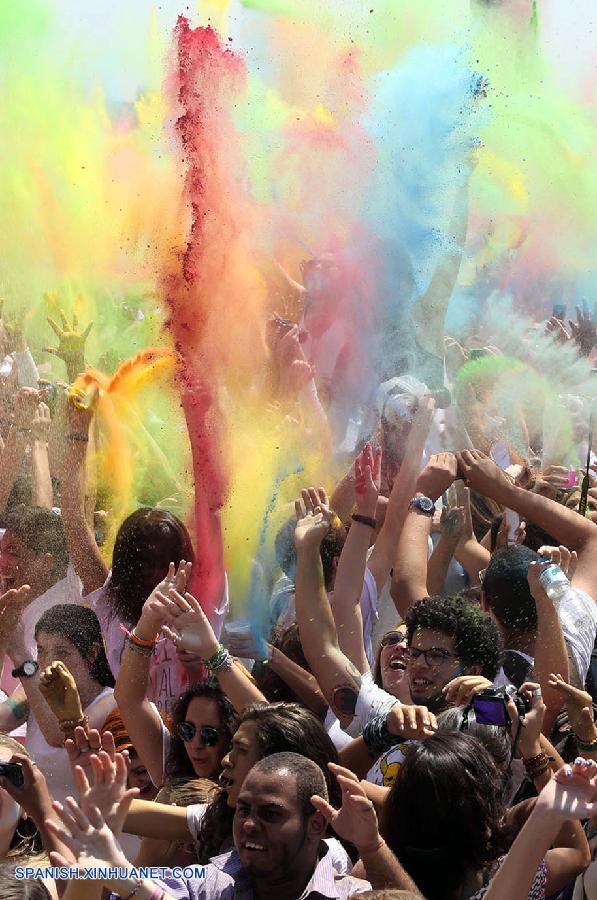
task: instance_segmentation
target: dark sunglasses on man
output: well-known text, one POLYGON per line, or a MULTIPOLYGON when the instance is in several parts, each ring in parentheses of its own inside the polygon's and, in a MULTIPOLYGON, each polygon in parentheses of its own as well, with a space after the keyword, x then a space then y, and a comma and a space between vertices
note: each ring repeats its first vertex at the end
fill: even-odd
MULTIPOLYGON (((211 747, 216 746, 220 738, 220 732, 218 728, 211 726, 200 726, 199 730, 202 743, 206 747, 211 747)), ((187 721, 183 721, 176 726, 176 732, 183 742, 190 742, 195 736, 197 732, 197 727, 194 723, 187 721)))

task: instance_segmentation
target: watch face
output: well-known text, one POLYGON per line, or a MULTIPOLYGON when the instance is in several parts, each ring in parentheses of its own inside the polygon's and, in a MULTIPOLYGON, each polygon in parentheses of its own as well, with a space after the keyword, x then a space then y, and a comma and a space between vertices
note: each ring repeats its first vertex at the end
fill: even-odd
POLYGON ((418 502, 419 508, 425 512, 432 512, 434 508, 434 503, 430 498, 426 497, 418 498, 418 502))
POLYGON ((30 677, 36 673, 37 669, 37 664, 31 661, 23 662, 22 670, 23 668, 23 674, 30 677))

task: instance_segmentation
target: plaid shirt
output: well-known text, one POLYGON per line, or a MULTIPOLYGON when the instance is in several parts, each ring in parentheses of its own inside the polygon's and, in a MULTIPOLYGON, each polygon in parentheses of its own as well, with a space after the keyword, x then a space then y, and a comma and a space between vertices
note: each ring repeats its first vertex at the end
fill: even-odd
MULTIPOLYGON (((160 882, 164 889, 177 900, 237 900, 253 900, 254 896, 249 878, 244 873, 241 862, 235 850, 213 858, 210 864, 205 867, 205 880, 190 880, 167 878, 160 882)), ((333 869, 331 853, 327 850, 317 864, 310 880, 302 894, 297 899, 286 895, 284 900, 346 900, 354 894, 363 892, 371 889, 370 884, 363 880, 345 875, 340 875, 333 869)))

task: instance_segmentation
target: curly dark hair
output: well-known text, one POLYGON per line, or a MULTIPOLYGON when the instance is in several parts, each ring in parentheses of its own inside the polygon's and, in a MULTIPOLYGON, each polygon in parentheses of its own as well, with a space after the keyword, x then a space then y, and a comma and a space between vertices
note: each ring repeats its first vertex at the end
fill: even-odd
POLYGON ((185 721, 189 705, 194 698, 205 698, 214 700, 218 704, 221 721, 221 726, 225 731, 227 750, 229 749, 232 735, 236 729, 237 721, 236 714, 232 705, 227 697, 218 686, 206 681, 202 681, 191 685, 178 699, 172 711, 172 727, 169 753, 165 766, 165 775, 167 780, 187 776, 194 779, 196 775, 182 740, 176 732, 175 726, 185 721))
MULTIPOLYGON (((289 752, 297 753, 315 762, 321 769, 325 779, 331 804, 337 807, 341 804, 341 793, 337 782, 328 769, 328 762, 338 762, 338 751, 317 717, 298 703, 278 702, 269 704, 254 704, 247 707, 239 717, 239 726, 246 722, 255 722, 260 760, 275 753, 289 752)), ((208 807, 201 822, 197 842, 198 861, 205 865, 210 858, 220 853, 231 835, 234 812, 228 805, 226 792, 221 790, 208 807)))
POLYGON ((482 665, 481 674, 492 680, 498 671, 502 654, 502 647, 499 631, 489 615, 482 611, 479 606, 461 597, 441 597, 435 596, 421 599, 412 606, 406 616, 408 645, 410 645, 415 631, 423 628, 441 632, 453 638, 456 651, 464 666, 482 665))
POLYGON ((480 870, 493 864, 510 847, 511 835, 503 823, 502 782, 492 758, 480 741, 466 733, 444 731, 409 746, 402 766, 385 804, 382 816, 382 833, 389 846, 428 900, 453 900, 462 896, 463 878, 468 870, 480 870))

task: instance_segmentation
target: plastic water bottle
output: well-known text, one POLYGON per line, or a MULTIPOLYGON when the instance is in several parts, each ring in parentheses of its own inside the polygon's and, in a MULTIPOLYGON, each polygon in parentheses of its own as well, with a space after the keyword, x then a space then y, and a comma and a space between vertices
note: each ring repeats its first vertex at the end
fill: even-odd
POLYGON ((570 583, 566 575, 560 567, 553 562, 543 570, 539 577, 539 581, 549 598, 553 601, 559 601, 570 588, 570 583))

